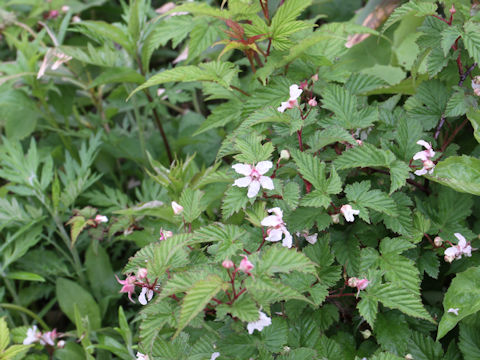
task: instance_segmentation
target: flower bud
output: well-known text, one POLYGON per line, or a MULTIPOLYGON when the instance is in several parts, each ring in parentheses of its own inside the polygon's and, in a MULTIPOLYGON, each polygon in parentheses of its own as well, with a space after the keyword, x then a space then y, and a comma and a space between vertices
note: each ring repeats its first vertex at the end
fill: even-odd
POLYGON ((455 256, 453 256, 445 255, 444 258, 445 262, 452 263, 455 258, 455 256))
POLYGON ((409 355, 408 353, 405 357, 405 360, 414 360, 413 356, 409 353, 409 355))
POLYGON ((179 204, 174 201, 173 200, 171 204, 174 214, 176 215, 180 214, 183 210, 184 208, 179 204))
POLYGON ((64 348, 65 344, 65 341, 63 340, 61 340, 57 342, 57 348, 64 348))
POLYGON ((80 17, 77 15, 76 15, 72 17, 72 21, 73 23, 77 23, 82 21, 80 17))
POLYGON ((234 265, 233 261, 229 260, 230 259, 226 259, 222 262, 222 266, 226 269, 229 269, 234 267, 234 265))
POLYGON ((97 224, 101 223, 105 223, 108 222, 108 217, 107 217, 103 215, 96 215, 95 219, 94 220, 97 224))
POLYGON ((349 278, 347 283, 349 287, 357 287, 357 285, 358 279, 356 277, 353 277, 349 278))
POLYGON ((360 146, 364 145, 363 144, 362 140, 358 139, 356 139, 357 144, 360 146))
POLYGON ((362 335, 364 339, 368 339, 372 334, 370 330, 368 328, 367 330, 361 331, 360 332, 362 335))
POLYGON ((288 150, 284 149, 285 150, 281 150, 280 155, 280 159, 288 161, 290 158, 290 154, 288 150))
POLYGON ((147 277, 148 272, 146 268, 139 268, 137 272, 137 275, 136 275, 139 279, 143 279, 147 277))
POLYGON ((434 238, 434 244, 437 248, 438 247, 442 246, 443 240, 441 237, 438 236, 434 238))
POLYGON ((312 82, 314 82, 318 81, 319 77, 318 78, 318 74, 314 74, 311 78, 312 82))
POLYGON ((364 278, 362 279, 357 279, 357 281, 356 286, 358 290, 363 290, 369 285, 370 281, 368 279, 364 278))
POLYGON ((317 106, 317 102, 315 98, 311 98, 308 102, 308 106, 309 105, 313 107, 317 106))
POLYGON ((163 231, 163 229, 160 229, 160 236, 159 240, 162 241, 173 236, 173 232, 171 231, 163 231))
POLYGON ((307 88, 308 87, 308 83, 307 80, 305 80, 301 82, 299 88, 303 90, 307 88))
POLYGON ((338 214, 333 214, 331 215, 332 221, 334 224, 338 224, 340 221, 340 214, 336 213, 338 214))
POLYGON ((455 14, 456 13, 456 9, 455 8, 453 3, 449 11, 451 15, 455 14))
POLYGON ((62 6, 61 10, 63 10, 61 11, 65 13, 67 12, 71 9, 70 8, 68 5, 63 5, 65 6, 62 6))

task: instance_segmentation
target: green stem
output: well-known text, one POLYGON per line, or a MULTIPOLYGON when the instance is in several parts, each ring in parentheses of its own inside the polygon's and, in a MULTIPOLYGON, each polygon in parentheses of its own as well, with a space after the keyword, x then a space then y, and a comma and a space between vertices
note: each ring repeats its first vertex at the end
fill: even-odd
MULTIPOLYGON (((20 304, 20 300, 17 294, 16 290, 14 286, 10 280, 4 277, 4 282, 13 299, 15 303, 20 304)), ((24 314, 21 314, 22 322, 23 320, 24 325, 28 325, 28 321, 24 314)), ((20 307, 22 306, 18 305, 11 304, 11 306, 15 306, 20 307)))
MULTIPOLYGON (((18 305, 5 303, 0 303, 0 307, 1 307, 18 311, 28 315, 34 319, 41 325, 44 330, 49 331, 50 329, 46 323, 37 315, 28 309, 24 307, 18 305)), ((28 321, 27 324, 28 326, 28 321)))

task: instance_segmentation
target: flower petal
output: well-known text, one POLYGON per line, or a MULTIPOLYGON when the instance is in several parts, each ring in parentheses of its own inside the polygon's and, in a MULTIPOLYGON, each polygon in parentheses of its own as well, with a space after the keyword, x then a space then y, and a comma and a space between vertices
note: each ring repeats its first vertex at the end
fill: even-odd
POLYGON ((265 240, 272 242, 276 242, 281 240, 283 233, 281 229, 272 229, 269 234, 269 235, 265 240))
POLYGON ((421 168, 423 169, 417 170, 413 173, 415 173, 415 175, 419 176, 424 175, 428 172, 425 168, 421 168))
POLYGON ((285 236, 282 242, 282 244, 284 247, 291 248, 292 246, 292 237, 288 230, 285 227, 283 230, 283 233, 285 236))
POLYGON ((252 198, 256 196, 258 193, 260 189, 260 182, 257 180, 253 180, 250 184, 248 190, 247 196, 248 198, 252 198))
POLYGON ((289 107, 289 102, 287 101, 288 102, 283 102, 282 101, 281 106, 278 107, 277 110, 278 111, 282 113, 289 107))
POLYGON ((252 170, 252 166, 248 164, 236 164, 232 165, 232 167, 236 172, 243 175, 248 176, 251 174, 252 170))
POLYGON ((263 226, 274 227, 280 224, 278 217, 274 215, 271 215, 266 217, 261 221, 261 225, 263 226))
POLYGON ((274 208, 268 209, 269 214, 270 213, 274 213, 277 217, 282 218, 283 218, 283 214, 282 210, 278 207, 276 207, 274 208))
POLYGON ((419 151, 421 152, 417 152, 413 157, 413 160, 420 160, 424 161, 428 160, 428 159, 427 155, 425 151, 419 151))
POLYGON ((259 180, 259 181, 261 185, 264 189, 272 190, 274 189, 274 185, 272 179, 269 177, 265 176, 261 176, 259 180))
POLYGON ((428 150, 430 150, 432 148, 430 143, 427 142, 423 140, 420 140, 416 142, 417 144, 422 146, 426 148, 428 150))
POLYGON ((290 95, 290 100, 294 100, 298 98, 302 93, 302 88, 301 90, 297 84, 292 84, 289 89, 290 95))
POLYGON ((235 180, 234 185, 235 186, 241 187, 245 187, 249 186, 252 181, 252 178, 248 176, 247 176, 235 180))
POLYGON ((259 161, 255 167, 255 169, 262 175, 263 175, 267 172, 268 172, 270 168, 272 168, 273 165, 271 161, 259 161))

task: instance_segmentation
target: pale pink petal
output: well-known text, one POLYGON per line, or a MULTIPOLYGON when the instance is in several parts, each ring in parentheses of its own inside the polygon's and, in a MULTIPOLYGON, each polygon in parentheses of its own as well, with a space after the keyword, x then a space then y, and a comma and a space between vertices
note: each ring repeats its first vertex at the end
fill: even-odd
POLYGON ((271 318, 270 318, 265 314, 263 312, 259 311, 259 320, 258 320, 254 322, 249 322, 247 325, 247 329, 249 334, 253 334, 254 330, 262 331, 264 327, 270 326, 272 322, 271 323, 271 318))
POLYGON ((274 213, 277 217, 282 218, 283 218, 283 214, 282 210, 278 207, 274 207, 276 208, 272 208, 267 211, 270 213, 274 213))
POLYGON ((271 215, 266 217, 261 221, 261 225, 269 227, 274 227, 280 224, 281 223, 278 218, 278 217, 274 215, 271 215))
POLYGON ((444 255, 450 257, 456 257, 458 253, 458 250, 456 246, 453 246, 448 248, 444 251, 444 255))
POLYGON ((420 160, 424 161, 428 160, 428 158, 425 152, 426 151, 419 151, 421 152, 417 152, 413 157, 413 160, 420 160))
POLYGON ((287 101, 288 102, 283 102, 282 101, 281 106, 278 107, 277 110, 278 111, 282 113, 288 108, 289 108, 289 102, 287 101))
POLYGON ((232 167, 236 172, 242 175, 248 176, 251 174, 252 170, 252 166, 248 164, 236 164, 232 165, 232 167))
POLYGON ((423 169, 417 170, 413 173, 415 173, 415 175, 420 176, 424 175, 428 172, 425 168, 421 168, 423 169))
POLYGON ((248 176, 247 177, 243 177, 235 180, 234 185, 240 187, 245 187, 249 186, 252 181, 252 178, 248 176))
POLYGON ((423 140, 419 140, 418 142, 417 140, 417 144, 422 146, 426 148, 426 149, 430 149, 432 148, 430 144, 427 142, 423 140))
POLYGON ((452 308, 448 309, 447 313, 452 313, 458 316, 459 314, 458 315, 459 308, 452 308))
POLYGON ((301 90, 297 84, 293 84, 295 85, 291 85, 289 89, 290 93, 290 100, 293 100, 298 98, 302 93, 302 88, 301 90))
POLYGON ((283 233, 284 232, 280 229, 273 229, 269 232, 269 236, 265 239, 268 241, 274 242, 279 241, 281 240, 283 233))
POLYGON ((187 59, 188 57, 189 50, 188 49, 188 45, 173 61, 173 62, 171 63, 176 64, 182 61, 187 59))
POLYGON ((465 246, 466 242, 466 240, 464 236, 459 233, 454 233, 454 235, 458 240, 458 245, 465 246), (464 245, 461 245, 462 244, 464 245))
POLYGON ((314 244, 318 241, 317 240, 318 234, 316 233, 314 234, 305 236, 306 241, 313 245, 314 244))
POLYGON ((262 175, 263 175, 268 172, 270 168, 272 168, 273 165, 271 161, 260 161, 255 167, 256 170, 262 175))
POLYGON ((260 189, 260 182, 257 180, 253 180, 250 184, 248 190, 247 196, 248 198, 252 198, 256 196, 258 193, 260 189))
POLYGON ((285 227, 283 230, 283 233, 285 236, 282 242, 282 244, 284 247, 291 248, 292 246, 292 237, 291 235, 285 227))
POLYGON ((259 181, 261 185, 264 189, 272 190, 274 189, 274 185, 272 180, 270 177, 262 176, 261 176, 259 180, 259 181))

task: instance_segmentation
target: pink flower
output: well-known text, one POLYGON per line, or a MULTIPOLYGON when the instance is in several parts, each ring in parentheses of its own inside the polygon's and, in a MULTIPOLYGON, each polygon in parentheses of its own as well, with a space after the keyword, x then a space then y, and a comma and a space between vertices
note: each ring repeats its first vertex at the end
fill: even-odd
POLYGON ((160 228, 160 236, 159 240, 162 241, 167 239, 173 236, 173 232, 171 231, 163 231, 163 227, 161 230, 160 228))
POLYGON ((277 108, 278 111, 283 113, 286 109, 291 109, 296 106, 298 106, 298 100, 297 102, 298 97, 302 94, 302 89, 300 89, 298 85, 294 84, 290 86, 290 97, 288 101, 284 102, 282 102, 280 107, 277 108))
POLYGON ((452 313, 458 316, 459 314, 458 315, 459 308, 452 308, 448 309, 447 313, 452 313))
POLYGON ((292 237, 288 230, 287 231, 286 225, 283 221, 283 213, 279 206, 268 210, 269 213, 274 213, 274 215, 267 216, 261 221, 261 225, 269 227, 267 230, 267 236, 265 240, 273 242, 276 242, 282 239, 282 236, 284 236, 282 243, 284 247, 292 248, 292 237))
POLYGON ((308 106, 309 105, 313 107, 317 106, 317 102, 315 98, 311 98, 308 102, 308 106))
POLYGON ((353 209, 351 205, 347 204, 345 205, 344 205, 340 208, 340 212, 341 212, 347 222, 353 222, 354 220, 354 215, 359 215, 360 211, 358 210, 353 209))
POLYGON ((318 74, 314 74, 311 78, 312 82, 314 82, 318 81, 319 77, 318 78, 318 74))
POLYGON ((425 148, 425 150, 418 152, 413 156, 413 160, 421 160, 423 163, 423 168, 414 172, 418 176, 424 175, 428 173, 432 175, 435 165, 431 159, 434 157, 435 153, 432 148, 431 144, 423 140, 419 140, 416 144, 421 145, 425 148))
POLYGON ((131 296, 135 291, 135 287, 136 277, 133 275, 127 275, 127 277, 125 280, 121 280, 115 275, 116 278, 119 283, 123 285, 120 291, 120 293, 127 293, 128 297, 131 302, 135 303, 131 296))
MULTIPOLYGON (((234 267, 234 264, 232 260, 227 259, 222 262, 222 266, 226 269, 229 269, 234 267)), ((252 266, 253 268, 253 265, 252 266)))
POLYGON ((258 193, 261 187, 265 189, 272 190, 274 189, 274 185, 271 178, 263 175, 268 172, 273 165, 271 161, 261 161, 254 166, 247 164, 235 164, 231 167, 238 173, 246 176, 235 180, 233 186, 244 187, 248 187, 247 197, 251 198, 255 197, 258 193))
POLYGON ((184 208, 179 204, 174 201, 172 201, 171 204, 174 214, 176 215, 180 214, 183 210, 184 208))
POLYGON ((471 257, 472 250, 476 250, 471 247, 470 242, 467 242, 465 238, 459 233, 454 233, 454 235, 458 240, 458 244, 454 246, 447 248, 444 252, 444 257, 445 261, 450 263, 456 259, 461 259, 463 254, 468 257, 471 257))
POLYGON ((47 332, 42 335, 40 339, 40 344, 42 345, 46 345, 55 346, 55 340, 58 336, 55 328, 54 330, 47 332))
POLYGON ((137 272, 137 277, 140 279, 145 279, 147 277, 148 271, 146 268, 139 268, 137 272))
POLYGON ((358 291, 357 292, 357 298, 361 290, 363 290, 368 286, 370 282, 369 280, 365 278, 359 279, 355 277, 353 277, 348 279, 348 286, 352 287, 356 287, 358 291))
POLYGON ((94 220, 97 224, 102 223, 107 223, 108 221, 108 217, 106 216, 100 215, 96 215, 95 219, 94 220))
POLYGON ((264 327, 271 325, 271 318, 269 317, 264 313, 260 311, 259 312, 259 318, 257 321, 253 322, 249 322, 247 325, 247 329, 249 334, 253 334, 254 330, 262 331, 264 327))
POLYGON ((70 7, 66 5, 65 5, 61 7, 62 12, 66 13, 67 12, 70 10, 70 7))
POLYGON ((34 343, 40 341, 41 336, 42 336, 41 332, 37 330, 37 326, 35 324, 33 327, 28 329, 26 338, 23 340, 23 344, 25 345, 29 345, 34 343))
POLYGON ((141 293, 140 294, 138 298, 140 304, 145 305, 153 298, 154 291, 151 289, 147 287, 142 287, 141 293))
POLYGON ((247 256, 244 256, 242 260, 240 262, 240 266, 239 264, 238 270, 242 271, 248 274, 250 273, 250 269, 251 271, 254 267, 254 265, 248 260, 247 256))

